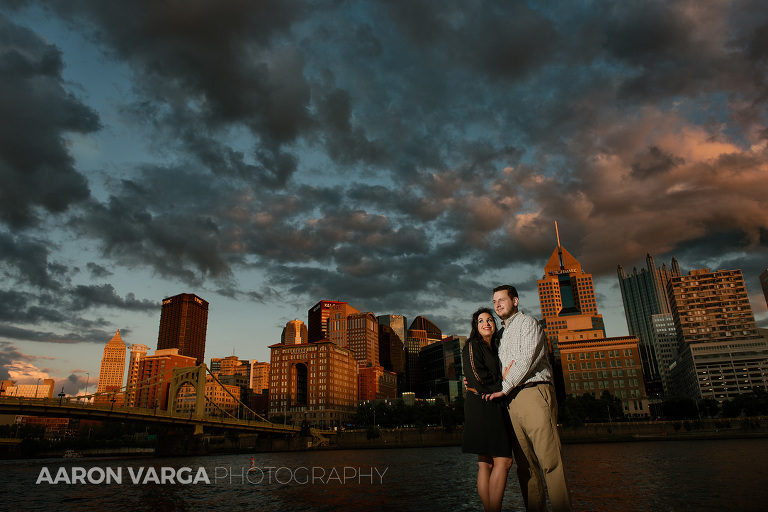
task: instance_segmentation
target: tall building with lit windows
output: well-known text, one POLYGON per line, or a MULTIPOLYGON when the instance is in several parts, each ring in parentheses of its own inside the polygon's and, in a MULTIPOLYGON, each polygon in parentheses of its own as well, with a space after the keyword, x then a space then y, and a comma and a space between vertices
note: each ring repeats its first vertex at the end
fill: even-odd
POLYGON ((122 388, 125 369, 126 346, 121 337, 118 329, 116 333, 105 346, 98 379, 97 388, 97 393, 101 393, 119 390, 122 388))
POLYGON ((654 324, 653 316, 671 314, 669 299, 667 293, 667 284, 671 278, 682 275, 676 258, 672 258, 670 268, 663 264, 657 268, 653 256, 646 254, 646 267, 639 270, 635 267, 629 276, 620 264, 617 270, 623 305, 629 334, 637 337, 640 341, 640 347, 644 376, 649 394, 656 396, 670 393, 663 385, 663 364, 669 364, 656 349, 658 345, 653 341, 659 320, 654 324))
POLYGON ((194 294, 185 293, 163 299, 161 313, 157 349, 162 350, 175 348, 179 350, 179 355, 194 357, 197 365, 202 364, 204 360, 209 303, 201 298, 194 294))
POLYGON ((741 270, 719 270, 713 272, 706 268, 689 271, 689 275, 673 277, 669 282, 667 289, 677 336, 678 355, 670 370, 675 394, 695 399, 710 398, 720 401, 726 400, 740 394, 751 392, 754 387, 768 387, 768 342, 757 328, 741 270))
POLYGON ((564 333, 559 341, 561 362, 566 393, 579 396, 590 393, 598 398, 606 391, 621 399, 626 416, 647 416, 649 412, 648 401, 643 379, 638 338, 633 336, 609 338, 599 337, 588 339, 577 338, 576 333, 564 333))
POLYGON ((353 351, 325 340, 311 343, 294 345, 275 344, 270 346, 269 417, 285 416, 295 425, 301 424, 305 419, 310 425, 321 428, 329 428, 341 426, 349 420, 355 412, 358 396, 358 368, 353 351))
POLYGON ((557 236, 557 246, 545 266, 545 274, 537 283, 542 317, 545 324, 545 329, 550 351, 557 360, 559 353, 559 340, 563 332, 580 332, 584 337, 606 336, 602 316, 598 314, 592 275, 584 271, 580 263, 561 245, 558 231, 557 236))

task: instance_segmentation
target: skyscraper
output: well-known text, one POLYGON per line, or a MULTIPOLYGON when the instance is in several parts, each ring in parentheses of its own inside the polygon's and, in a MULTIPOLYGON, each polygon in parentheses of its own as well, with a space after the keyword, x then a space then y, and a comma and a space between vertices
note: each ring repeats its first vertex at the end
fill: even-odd
POLYGON ((741 270, 720 270, 712 272, 705 268, 690 271, 688 275, 670 278, 667 289, 677 336, 678 354, 671 372, 675 394, 686 396, 694 399, 711 398, 721 401, 741 393, 750 392, 755 387, 765 387, 768 383, 768 343, 757 329, 741 270))
POLYGON ((350 314, 346 319, 347 327, 347 347, 355 352, 355 358, 358 363, 359 367, 368 366, 379 366, 379 344, 378 322, 376 316, 370 312, 350 314))
POLYGON ((643 372, 649 394, 659 394, 661 390, 658 385, 661 381, 660 356, 654 348, 653 337, 654 327, 652 319, 653 315, 670 314, 670 306, 667 291, 667 284, 672 277, 680 276, 679 264, 674 257, 671 261, 671 269, 664 264, 660 267, 656 267, 654 259, 647 253, 646 262, 646 268, 639 271, 634 267, 632 274, 626 275, 623 268, 620 264, 617 270, 624 308, 629 334, 638 337, 640 344, 640 350, 643 367, 643 372))
POLYGON ((407 379, 409 391, 415 391, 419 378, 419 353, 422 348, 430 344, 441 341, 442 335, 440 328, 427 318, 420 315, 415 318, 411 324, 406 334, 406 341, 405 345, 406 355, 406 365, 407 379))
POLYGON ((148 347, 147 345, 139 344, 133 344, 130 348, 130 359, 128 367, 128 376, 126 386, 126 397, 125 402, 126 406, 131 407, 135 406, 137 382, 139 382, 140 364, 141 360, 147 355, 148 347))
POLYGON ((348 333, 348 325, 347 318, 351 315, 360 313, 360 311, 345 302, 336 304, 332 304, 330 308, 327 323, 328 330, 327 335, 329 340, 339 346, 349 348, 349 345, 347 337, 348 333))
POLYGON ((343 302, 326 300, 322 300, 308 310, 308 342, 311 343, 326 339, 328 339, 328 320, 331 308, 334 305, 347 304, 343 302))
POLYGON ((123 380, 125 369, 125 365, 126 347, 121 337, 118 329, 116 333, 109 342, 105 346, 98 379, 97 389, 97 393, 119 390, 123 385, 123 380))
POLYGON ((556 225, 557 245, 545 266, 545 275, 537 281, 542 317, 545 323, 545 331, 551 352, 559 359, 558 339, 561 332, 581 332, 590 337, 606 337, 602 316, 597 311, 592 275, 584 271, 580 263, 560 244, 559 233, 556 225))
POLYGON ((177 348, 180 355, 194 357, 198 365, 203 363, 205 350, 208 312, 209 303, 194 294, 185 293, 163 299, 162 306, 158 339, 158 350, 177 348))
POLYGON ((301 320, 295 319, 295 320, 287 322, 281 337, 281 343, 289 345, 296 344, 307 343, 308 337, 308 330, 306 325, 301 320))

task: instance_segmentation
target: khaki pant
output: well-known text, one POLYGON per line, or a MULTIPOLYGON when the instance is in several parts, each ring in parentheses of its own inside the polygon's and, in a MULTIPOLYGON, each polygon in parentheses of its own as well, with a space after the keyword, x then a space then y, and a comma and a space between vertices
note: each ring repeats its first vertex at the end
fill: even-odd
POLYGON ((546 512, 546 501, 544 487, 544 479, 554 512, 571 511, 570 497, 562 459, 562 452, 560 440, 557 430, 557 404, 554 387, 550 384, 541 384, 521 389, 509 403, 508 410, 515 433, 512 440, 514 455, 520 484, 527 511, 532 512, 546 512))

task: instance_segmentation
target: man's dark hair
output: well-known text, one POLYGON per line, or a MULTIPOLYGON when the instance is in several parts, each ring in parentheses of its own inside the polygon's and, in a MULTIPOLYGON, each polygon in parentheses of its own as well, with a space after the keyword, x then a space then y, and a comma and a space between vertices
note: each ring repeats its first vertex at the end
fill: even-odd
POLYGON ((519 299, 518 293, 515 287, 511 285, 501 285, 494 288, 493 291, 494 294, 499 291, 504 290, 508 291, 507 292, 509 297, 512 298, 518 297, 519 299))

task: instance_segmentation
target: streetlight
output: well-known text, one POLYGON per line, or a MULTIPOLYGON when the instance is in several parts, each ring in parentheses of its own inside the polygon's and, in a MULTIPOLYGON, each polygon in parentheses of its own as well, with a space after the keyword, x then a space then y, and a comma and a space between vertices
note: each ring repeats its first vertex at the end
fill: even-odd
MULTIPOLYGON (((87 378, 85 392, 86 398, 88 394, 89 374, 87 371, 87 373, 87 378)), ((87 398, 86 399, 87 401, 87 398)))
POLYGON ((37 398, 37 394, 39 386, 39 383, 41 379, 42 378, 38 378, 36 388, 35 395, 35 399, 37 398))
POLYGON ((62 389, 58 396, 60 397, 60 405, 62 405, 63 399, 65 396, 65 394, 63 390, 63 386, 62 385, 62 389))

